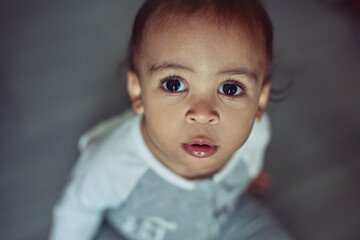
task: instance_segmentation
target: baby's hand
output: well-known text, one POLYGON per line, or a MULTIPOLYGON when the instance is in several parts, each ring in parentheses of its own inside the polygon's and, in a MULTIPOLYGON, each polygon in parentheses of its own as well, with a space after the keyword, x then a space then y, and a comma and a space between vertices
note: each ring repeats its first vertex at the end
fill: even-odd
POLYGON ((263 170, 259 173, 259 174, 251 183, 249 187, 246 192, 246 193, 262 198, 269 196, 271 192, 272 184, 272 177, 267 171, 263 170))

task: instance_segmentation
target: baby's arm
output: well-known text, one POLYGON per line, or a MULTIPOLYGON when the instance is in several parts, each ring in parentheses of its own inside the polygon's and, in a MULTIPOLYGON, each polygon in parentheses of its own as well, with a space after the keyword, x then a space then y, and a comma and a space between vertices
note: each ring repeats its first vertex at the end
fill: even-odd
POLYGON ((49 240, 89 240, 93 238, 97 231, 102 221, 102 209, 91 208, 91 206, 86 206, 81 199, 82 198, 76 188, 77 188, 76 183, 70 183, 65 192, 63 197, 54 209, 53 214, 53 225, 51 230, 49 240))
POLYGON ((246 193, 260 197, 265 197, 269 195, 270 195, 272 186, 272 176, 264 169, 262 170, 261 170, 258 176, 253 180, 252 181, 246 192, 246 193))
MULTIPOLYGON (((118 139, 120 139, 126 134, 122 132, 112 137, 109 137, 116 129, 126 121, 128 121, 135 115, 131 110, 123 114, 101 123, 82 136, 79 143, 79 147, 81 152, 81 156, 73 170, 70 181, 61 199, 54 209, 53 214, 53 222, 50 234, 50 240, 88 240, 93 238, 102 222, 103 216, 105 210, 119 206, 126 198, 136 184, 138 178, 147 168, 138 163, 131 156, 125 157, 124 149, 129 149, 126 145, 119 144, 118 139), (131 160, 124 164, 121 162, 129 158, 131 160)), ((125 126, 123 128, 127 131, 129 127, 125 126)))
POLYGON ((104 161, 96 161, 94 150, 97 146, 87 148, 83 153, 72 172, 69 183, 66 187, 62 197, 55 207, 53 213, 53 220, 49 240, 89 240, 93 238, 102 222, 104 210, 118 203, 118 199, 113 194, 111 180, 108 175, 104 161))

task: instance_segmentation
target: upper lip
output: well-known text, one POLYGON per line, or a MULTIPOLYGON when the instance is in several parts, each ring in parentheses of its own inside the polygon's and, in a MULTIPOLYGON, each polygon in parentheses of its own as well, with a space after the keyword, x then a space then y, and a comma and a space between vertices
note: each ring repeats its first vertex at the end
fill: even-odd
POLYGON ((210 139, 204 136, 201 136, 193 138, 191 140, 184 144, 193 145, 202 145, 215 146, 216 144, 210 139))

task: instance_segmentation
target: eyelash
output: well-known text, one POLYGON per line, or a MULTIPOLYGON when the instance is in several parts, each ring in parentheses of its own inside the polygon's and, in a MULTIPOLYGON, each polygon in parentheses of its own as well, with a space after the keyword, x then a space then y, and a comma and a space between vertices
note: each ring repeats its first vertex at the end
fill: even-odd
POLYGON ((160 88, 168 93, 174 94, 179 93, 182 91, 177 92, 173 92, 168 90, 163 86, 165 82, 167 82, 169 80, 178 80, 183 83, 185 84, 183 78, 179 76, 175 75, 170 75, 164 78, 160 79, 159 84, 159 86, 160 88))
POLYGON ((163 78, 160 79, 159 84, 160 85, 161 85, 168 80, 174 79, 177 80, 183 81, 183 78, 177 75, 168 75, 167 77, 163 78))
POLYGON ((240 97, 247 92, 247 89, 245 85, 240 82, 236 80, 235 80, 230 79, 225 81, 220 85, 219 89, 226 84, 232 84, 238 86, 243 92, 237 95, 231 95, 221 94, 227 98, 231 99, 235 99, 240 97))
MULTIPOLYGON (((218 88, 218 92, 221 87, 226 84, 232 84, 237 86, 240 87, 243 92, 241 94, 235 95, 231 95, 221 94, 227 98, 231 99, 235 99, 240 97, 247 92, 247 89, 245 85, 240 82, 236 80, 229 79, 221 83, 220 87, 218 88)), ((160 88, 168 93, 173 94, 180 93, 183 91, 175 92, 170 91, 163 86, 165 82, 166 82, 169 80, 178 80, 185 84, 183 78, 177 75, 170 75, 166 77, 159 80, 159 86, 160 88)))

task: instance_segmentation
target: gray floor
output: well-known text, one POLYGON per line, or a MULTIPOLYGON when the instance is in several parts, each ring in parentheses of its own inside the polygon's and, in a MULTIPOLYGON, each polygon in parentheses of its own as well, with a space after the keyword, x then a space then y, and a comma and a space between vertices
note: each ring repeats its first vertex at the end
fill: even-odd
MULTIPOLYGON (((141 1, 122 0, 90 1, 43 1, 7 0, 0 3, 0 191, 0 239, 13 240, 25 239, 30 240, 46 239, 50 223, 51 207, 59 196, 70 168, 76 157, 76 142, 80 134, 99 120, 121 112, 129 105, 125 92, 123 74, 118 78, 116 70, 118 63, 123 59, 133 17, 141 1)), ((267 155, 267 167, 274 176, 274 192, 267 202, 279 219, 297 239, 304 240, 356 240, 360 239, 360 83, 360 38, 356 33, 360 28, 351 5, 340 1, 292 0, 267 0, 266 4, 276 28, 274 83, 279 89, 290 81, 294 84, 288 98, 281 103, 271 103, 269 109, 273 125, 273 140, 267 155)))

